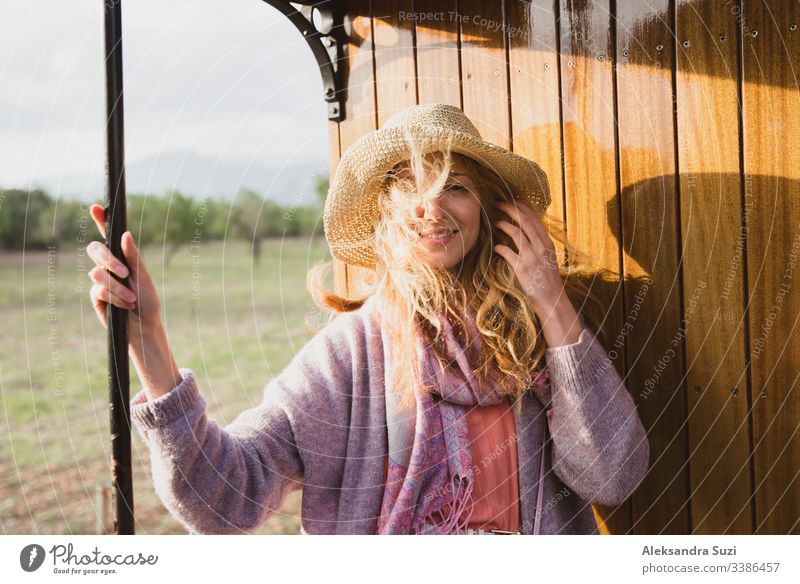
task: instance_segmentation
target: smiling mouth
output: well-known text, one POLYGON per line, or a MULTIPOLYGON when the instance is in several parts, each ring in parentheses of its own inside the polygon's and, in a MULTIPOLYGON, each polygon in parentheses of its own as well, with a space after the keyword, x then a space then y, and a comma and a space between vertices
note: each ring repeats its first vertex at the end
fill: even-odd
POLYGON ((459 230, 440 230, 428 232, 424 232, 420 234, 422 239, 439 240, 445 240, 450 238, 456 234, 459 230))
POLYGON ((454 239, 458 232, 458 230, 451 230, 439 230, 420 234, 420 242, 429 249, 433 249, 446 246, 447 243, 454 239))
POLYGON ((445 227, 430 227, 426 228, 422 227, 417 227, 416 230, 418 234, 422 237, 432 237, 444 235, 450 235, 457 232, 459 230, 455 228, 445 227))

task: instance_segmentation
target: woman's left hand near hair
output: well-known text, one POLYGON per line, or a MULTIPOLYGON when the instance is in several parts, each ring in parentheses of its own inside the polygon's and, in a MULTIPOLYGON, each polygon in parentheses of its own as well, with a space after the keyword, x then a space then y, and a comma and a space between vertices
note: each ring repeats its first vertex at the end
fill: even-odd
POLYGON ((542 222, 532 209, 523 203, 515 204, 499 202, 495 205, 514 220, 517 224, 501 219, 494 225, 509 235, 516 245, 518 252, 505 245, 497 244, 494 250, 509 262, 529 299, 533 310, 541 323, 543 334, 549 348, 573 344, 579 340, 582 327, 578 319, 578 315, 566 293, 558 266, 558 259, 554 244, 542 222))
POLYGON ((501 219, 496 222, 495 226, 505 232, 516 245, 518 251, 514 251, 511 247, 500 244, 495 245, 494 250, 509 262, 514 270, 523 289, 529 298, 537 315, 544 311, 551 311, 565 294, 564 288, 558 266, 558 260, 554 244, 542 222, 532 209, 523 203, 515 204, 502 201, 494 203, 498 209, 514 220, 517 224, 501 219))

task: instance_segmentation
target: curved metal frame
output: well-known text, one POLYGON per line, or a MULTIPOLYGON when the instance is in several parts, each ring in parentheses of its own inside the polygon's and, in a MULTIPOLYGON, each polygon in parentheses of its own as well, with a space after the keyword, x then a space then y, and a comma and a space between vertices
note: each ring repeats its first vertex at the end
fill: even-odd
POLYGON ((343 55, 343 23, 342 16, 332 0, 327 0, 320 2, 291 2, 280 0, 262 0, 286 16, 302 34, 311 49, 319 67, 323 82, 323 96, 328 105, 328 119, 339 122, 344 120, 344 97, 339 62, 343 55))

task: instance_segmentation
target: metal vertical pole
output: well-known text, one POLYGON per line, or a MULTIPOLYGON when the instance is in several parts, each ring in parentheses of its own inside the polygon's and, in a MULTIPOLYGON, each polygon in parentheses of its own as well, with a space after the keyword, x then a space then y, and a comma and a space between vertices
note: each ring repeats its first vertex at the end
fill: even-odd
MULTIPOLYGON (((107 148, 106 215, 106 240, 111 253, 127 265, 121 249, 121 235, 126 229, 126 198, 124 158, 123 64, 122 59, 121 0, 103 0, 104 14, 106 70, 106 126, 107 148)), ((131 460, 131 438, 128 346, 127 311, 109 303, 107 307, 108 325, 109 384, 110 400, 110 426, 112 450, 112 482, 115 499, 115 511, 114 532, 119 535, 134 534, 134 511, 131 460)), ((113 276, 128 286, 127 278, 123 279, 113 276)))

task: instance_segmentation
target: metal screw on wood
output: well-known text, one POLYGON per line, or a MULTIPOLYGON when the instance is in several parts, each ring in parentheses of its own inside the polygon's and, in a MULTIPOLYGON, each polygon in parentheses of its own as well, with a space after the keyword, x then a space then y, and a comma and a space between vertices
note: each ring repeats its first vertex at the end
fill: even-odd
POLYGON ((690 45, 690 41, 688 40, 684 40, 682 44, 684 48, 688 48, 690 45))
POLYGON ((760 393, 760 397, 762 398, 766 398, 767 394, 766 389, 762 389, 762 391, 760 393))
POLYGON ((795 31, 797 29, 797 25, 795 24, 793 24, 789 27, 791 31, 795 31))
POLYGON ((656 50, 658 51, 661 51, 663 48, 663 44, 659 44, 656 46, 656 50))
POLYGON ((602 54, 601 53, 598 57, 599 62, 600 61, 604 61, 605 60, 605 56, 602 54))
POLYGON ((629 51, 627 50, 623 50, 622 54, 624 57, 628 57, 629 55, 629 51))
POLYGON ((753 30, 751 33, 752 36, 755 37, 758 35, 758 31, 757 30, 753 30))
POLYGON ((726 36, 725 34, 721 34, 719 37, 720 42, 725 42, 726 38, 726 36))
POLYGON ((733 397, 737 397, 738 395, 738 387, 733 387, 731 391, 733 397))

